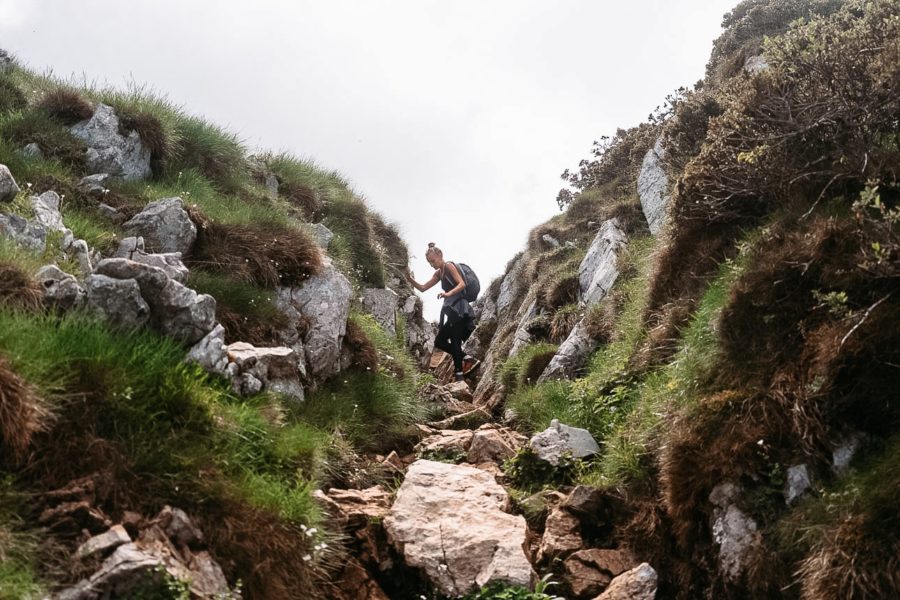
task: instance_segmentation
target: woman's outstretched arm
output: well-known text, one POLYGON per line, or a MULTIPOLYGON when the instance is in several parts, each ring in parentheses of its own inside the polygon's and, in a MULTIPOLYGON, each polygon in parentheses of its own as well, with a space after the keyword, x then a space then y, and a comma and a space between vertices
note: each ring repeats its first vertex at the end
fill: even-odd
POLYGON ((423 284, 418 283, 414 280, 412 270, 411 272, 408 267, 405 272, 406 280, 415 288, 421 292, 425 292, 440 281, 440 270, 435 271, 432 278, 423 284))

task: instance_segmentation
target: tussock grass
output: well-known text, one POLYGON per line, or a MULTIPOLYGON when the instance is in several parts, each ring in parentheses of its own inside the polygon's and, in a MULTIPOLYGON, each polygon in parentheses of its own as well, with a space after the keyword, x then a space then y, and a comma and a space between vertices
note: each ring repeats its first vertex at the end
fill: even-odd
POLYGON ((369 217, 369 212, 364 202, 352 196, 346 195, 330 202, 327 206, 327 215, 324 222, 335 234, 331 249, 335 257, 336 262, 360 284, 369 287, 383 287, 385 280, 383 257, 375 247, 375 238, 369 217))
POLYGON ((60 87, 44 94, 36 106, 64 125, 71 126, 79 122, 90 119, 94 113, 94 107, 81 93, 71 87, 60 87))
POLYGON ((5 457, 10 457, 13 464, 22 462, 30 446, 35 433, 41 431, 47 427, 50 415, 43 402, 23 379, 13 370, 4 356, 0 354, 0 437, 5 457))
POLYGON ((0 261, 0 308, 28 310, 37 310, 43 305, 43 293, 39 285, 30 275, 15 264, 0 261))
POLYGON ((273 224, 252 225, 207 223, 200 222, 197 239, 187 263, 190 267, 212 272, 226 274, 235 279, 268 288, 302 284, 308 277, 319 274, 324 264, 320 248, 307 232, 298 228, 273 224))
POLYGON ((188 116, 182 118, 178 124, 181 137, 181 143, 175 166, 182 170, 188 168, 194 168, 208 178, 222 191, 232 192, 238 189, 249 177, 244 146, 237 136, 199 117, 188 116))

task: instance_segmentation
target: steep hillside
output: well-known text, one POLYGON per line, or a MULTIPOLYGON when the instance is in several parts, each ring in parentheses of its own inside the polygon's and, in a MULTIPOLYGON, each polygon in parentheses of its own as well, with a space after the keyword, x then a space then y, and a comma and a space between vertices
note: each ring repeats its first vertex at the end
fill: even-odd
MULTIPOLYGON (((601 445, 597 457, 548 472, 522 470, 529 453, 519 457, 522 492, 565 483, 596 487, 619 508, 607 530, 587 546, 626 549, 659 571, 659 598, 886 598, 900 594, 897 559, 900 544, 900 472, 898 468, 900 296, 897 238, 900 93, 900 14, 896 3, 884 1, 817 2, 745 0, 726 16, 703 81, 675 92, 647 122, 595 143, 591 158, 563 176, 569 185, 558 197, 562 213, 532 232, 527 246, 490 287, 480 306, 481 321, 468 348, 486 363, 474 399, 526 433, 540 432, 554 420, 589 430, 601 445)), ((569 550, 551 568, 564 579, 570 576, 569 550)))
POLYGON ((341 175, 285 154, 250 155, 234 135, 144 90, 81 89, 23 68, 0 52, 0 506, 0 598, 37 598, 80 581, 100 566, 100 557, 129 537, 145 545, 114 553, 128 564, 167 564, 166 571, 131 590, 116 580, 108 564, 60 597, 91 597, 111 585, 121 597, 180 597, 188 592, 206 597, 240 592, 254 598, 334 597, 347 561, 337 530, 330 529, 312 495, 317 487, 384 480, 383 469, 361 458, 405 439, 405 429, 424 412, 415 395, 420 378, 415 364, 428 354, 433 326, 423 321, 421 303, 400 275, 408 252, 396 229, 368 207, 341 175), (82 545, 92 534, 102 534, 103 548, 82 545))

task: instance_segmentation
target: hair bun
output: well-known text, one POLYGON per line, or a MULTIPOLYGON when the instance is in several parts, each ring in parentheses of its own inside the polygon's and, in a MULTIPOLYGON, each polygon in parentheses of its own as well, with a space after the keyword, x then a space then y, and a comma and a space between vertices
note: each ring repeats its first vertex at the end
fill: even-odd
POLYGON ((435 247, 436 244, 433 242, 429 242, 428 245, 429 248, 435 247))

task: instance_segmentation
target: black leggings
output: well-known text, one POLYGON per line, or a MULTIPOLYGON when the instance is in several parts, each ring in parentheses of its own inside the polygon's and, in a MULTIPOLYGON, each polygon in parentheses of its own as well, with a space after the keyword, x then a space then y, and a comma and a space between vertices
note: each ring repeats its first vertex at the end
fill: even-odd
POLYGON ((454 362, 455 371, 458 373, 462 371, 462 365, 464 354, 462 348, 463 337, 465 326, 465 320, 457 318, 454 320, 448 319, 438 330, 434 343, 435 347, 451 355, 454 362))

